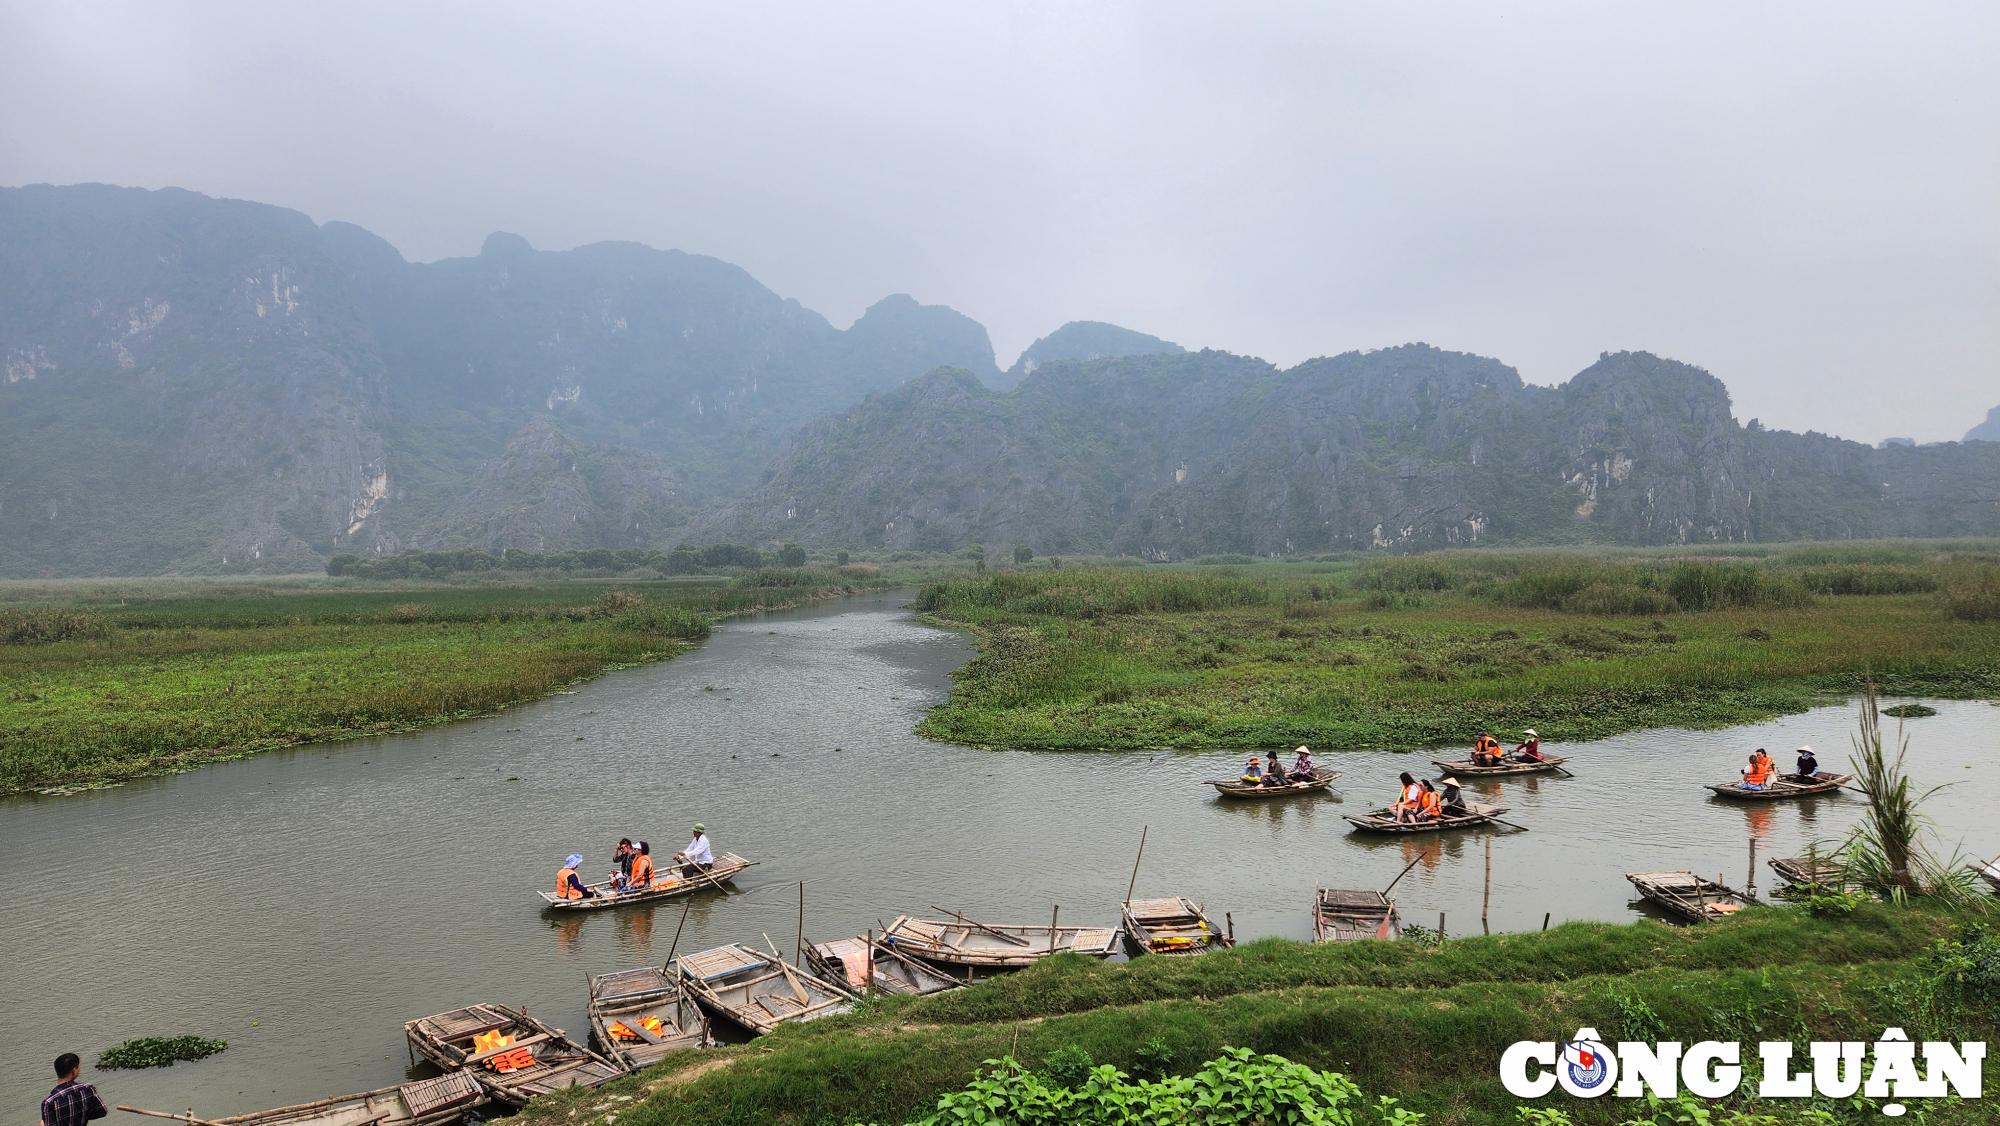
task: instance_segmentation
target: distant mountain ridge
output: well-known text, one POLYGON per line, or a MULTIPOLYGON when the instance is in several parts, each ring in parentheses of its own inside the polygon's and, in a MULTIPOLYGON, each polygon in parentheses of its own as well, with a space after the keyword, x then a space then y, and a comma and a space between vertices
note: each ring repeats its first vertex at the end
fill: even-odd
POLYGON ((547 549, 654 544, 670 538, 696 510, 751 483, 791 426, 946 363, 997 377, 986 330, 961 314, 900 295, 882 300, 846 331, 716 259, 617 242, 542 253, 515 235, 494 234, 477 257, 414 265, 370 232, 274 207, 189 193, 89 186, 0 189, 0 575, 316 568, 328 554, 461 545, 547 549))
POLYGON ((1988 414, 1984 421, 1966 434, 1965 441, 1979 440, 2000 442, 2000 406, 1996 406, 1988 414))
POLYGON ((458 547, 547 550, 743 540, 861 549, 1025 545, 1041 552, 1108 551, 1165 559, 1215 552, 1282 553, 1502 542, 1665 543, 2000 532, 2000 441, 1885 448, 1737 425, 1724 386, 1705 371, 1642 353, 1610 353, 1560 388, 1530 387, 1499 361, 1415 345, 1313 360, 1289 369, 1091 321, 1072 322, 1034 343, 1003 375, 983 327, 957 311, 893 294, 843 330, 719 259, 616 242, 551 253, 499 232, 473 257, 414 264, 362 227, 185 191, 83 186, 0 189, 0 576, 315 570, 331 555, 458 547))
POLYGON ((1126 358, 1040 368, 1009 394, 993 393, 965 372, 936 372, 799 430, 764 484, 697 524, 697 534, 890 549, 939 549, 970 542, 1026 545, 1039 552, 1109 552, 1167 559, 1226 552, 1276 554, 1357 549, 1406 550, 1483 543, 1607 542, 1653 544, 2000 532, 2000 446, 1874 447, 1737 425, 1722 383, 1701 369, 1642 353, 1610 353, 1559 388, 1525 386, 1513 369, 1487 358, 1411 345, 1310 361, 1288 370, 1220 352, 1126 358))

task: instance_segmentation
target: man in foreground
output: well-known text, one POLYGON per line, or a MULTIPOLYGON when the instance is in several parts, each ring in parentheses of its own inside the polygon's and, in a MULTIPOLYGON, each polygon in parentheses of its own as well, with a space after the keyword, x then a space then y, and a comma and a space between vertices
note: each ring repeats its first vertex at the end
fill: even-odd
POLYGON ((94 1085, 80 1082, 81 1060, 75 1053, 63 1053, 53 1063, 59 1082, 41 1102, 40 1122, 45 1126, 80 1126, 89 1121, 106 1117, 108 1112, 94 1085))

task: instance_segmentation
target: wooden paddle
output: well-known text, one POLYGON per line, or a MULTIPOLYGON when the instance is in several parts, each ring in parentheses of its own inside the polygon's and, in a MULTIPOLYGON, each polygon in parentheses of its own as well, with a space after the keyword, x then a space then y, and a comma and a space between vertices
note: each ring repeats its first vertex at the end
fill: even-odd
POLYGON ((216 1126, 216 1124, 204 1119, 195 1118, 190 1111, 184 1114, 175 1114, 151 1110, 120 1104, 115 1107, 118 1110, 146 1116, 161 1118, 187 1123, 193 1126, 216 1126))
POLYGON ((810 1005, 810 993, 806 990, 796 974, 789 965, 785 963, 767 934, 762 934, 776 962, 785 975, 802 1007, 810 1005))
POLYGON ((934 910, 951 915, 965 925, 971 926, 1011 943, 1025 947, 1033 945, 1025 939, 1011 935, 971 919, 961 913, 942 908, 935 905, 928 905, 934 910))

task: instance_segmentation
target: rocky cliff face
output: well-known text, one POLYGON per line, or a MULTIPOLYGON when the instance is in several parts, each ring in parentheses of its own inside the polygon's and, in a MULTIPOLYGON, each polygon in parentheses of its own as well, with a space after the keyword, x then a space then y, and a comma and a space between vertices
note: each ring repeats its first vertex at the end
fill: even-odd
POLYGON ((1003 375, 985 380, 989 385, 1002 389, 1012 388, 1040 367, 1055 363, 1073 363, 1128 356, 1181 353, 1185 350, 1179 345, 1147 334, 1096 321, 1076 321, 1067 323, 1050 335, 1037 339, 1003 375))
POLYGON ((495 235, 476 258, 412 265, 374 235, 345 223, 318 226, 294 211, 185 193, 82 186, 0 191, 0 575, 315 568, 327 554, 455 545, 543 547, 654 544, 672 536, 695 507, 738 492, 764 467, 791 426, 949 362, 992 374, 992 349, 982 328, 953 311, 890 297, 845 333, 726 262, 624 243, 540 253, 516 236, 495 235))
POLYGON ((798 432, 765 485, 697 526, 702 533, 893 549, 1024 543, 1042 552, 1111 551, 1169 559, 1216 552, 1290 553, 1345 549, 1407 550, 1477 543, 1594 542, 1661 544, 1852 536, 2000 533, 2000 490, 2000 447, 1964 446, 1879 450, 1826 437, 1745 430, 1732 419, 1725 387, 1705 371, 1642 353, 1608 354, 1560 388, 1525 387, 1514 370, 1492 360, 1415 345, 1312 361, 1286 371, 1223 353, 1138 357, 1041 369, 1008 395, 986 390, 962 373, 937 373, 798 432))
POLYGON ((1966 434, 1965 441, 1979 441, 1977 440, 2000 442, 2000 406, 1996 406, 1988 414, 1985 420, 1966 434))

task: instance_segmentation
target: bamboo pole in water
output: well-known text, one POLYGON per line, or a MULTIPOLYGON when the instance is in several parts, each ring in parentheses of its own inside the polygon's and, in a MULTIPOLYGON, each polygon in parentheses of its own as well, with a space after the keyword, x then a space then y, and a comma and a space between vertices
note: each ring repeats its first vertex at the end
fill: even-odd
POLYGON ((1051 953, 1055 952, 1057 940, 1057 924, 1059 917, 1060 906, 1058 904, 1053 906, 1050 930, 1049 949, 1051 953))
POLYGON ((1142 826, 1142 835, 1134 865, 1131 878, 1128 882, 1128 889, 1125 899, 1126 904, 1130 902, 1136 883, 1136 879, 1143 856, 1143 852, 1146 842, 1149 826, 1142 826))
POLYGON ((1753 834, 1749 840, 1749 848, 1748 871, 1746 893, 1751 897, 1756 897, 1756 871, 1757 839, 1753 834))
POLYGON ((795 959, 803 963, 804 956, 803 947, 803 935, 805 904, 804 890, 804 881, 800 880, 798 884, 798 917, 795 944, 795 959))
POLYGON ((1490 928, 1488 923, 1491 893, 1492 861, 1492 834, 1485 834, 1485 855, 1481 921, 1483 933, 1490 934, 1490 928))

